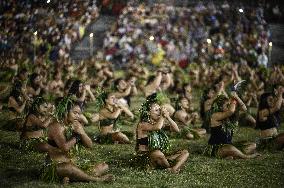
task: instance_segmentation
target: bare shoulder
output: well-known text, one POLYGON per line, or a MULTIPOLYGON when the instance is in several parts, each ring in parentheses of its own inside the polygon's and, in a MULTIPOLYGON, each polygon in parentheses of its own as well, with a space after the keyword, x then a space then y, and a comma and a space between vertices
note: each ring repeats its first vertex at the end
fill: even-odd
POLYGON ((182 111, 183 110, 179 110, 175 112, 175 117, 177 117, 181 116, 186 115, 186 112, 182 111))

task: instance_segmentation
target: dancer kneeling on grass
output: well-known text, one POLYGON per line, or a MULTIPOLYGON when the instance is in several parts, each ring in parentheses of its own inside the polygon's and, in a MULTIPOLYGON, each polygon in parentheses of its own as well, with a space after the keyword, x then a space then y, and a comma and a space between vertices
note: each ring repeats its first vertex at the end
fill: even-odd
POLYGON ((116 124, 116 122, 121 114, 124 113, 132 119, 134 118, 134 116, 132 112, 123 104, 118 101, 114 94, 106 92, 107 91, 101 91, 97 97, 96 98, 96 105, 97 111, 99 111, 97 120, 98 119, 100 123, 100 134, 96 140, 100 143, 114 143, 127 144, 131 143, 128 137, 117 129, 116 124))
POLYGON ((39 96, 33 100, 33 102, 29 109, 28 115, 26 117, 22 130, 21 139, 23 142, 25 149, 32 150, 41 151, 39 152, 44 152, 48 151, 49 147, 50 146, 46 143, 47 139, 47 128, 52 119, 51 115, 52 111, 52 109, 44 99, 43 97, 39 96))
POLYGON ((151 164, 155 168, 163 168, 175 173, 179 173, 180 169, 185 163, 189 155, 188 150, 183 150, 171 155, 166 156, 165 153, 169 148, 169 143, 168 136, 162 131, 165 121, 168 120, 173 131, 178 132, 180 131, 177 125, 170 117, 169 113, 164 106, 162 109, 158 103, 156 92, 148 97, 146 102, 142 105, 141 112, 141 120, 137 127, 136 132, 137 138, 136 149, 139 154, 145 154, 145 157, 149 155, 151 164), (171 162, 175 162, 172 166, 171 162))
POLYGON ((21 82, 19 81, 15 81, 7 101, 7 112, 5 115, 2 110, 2 112, 5 118, 5 122, 2 126, 1 124, 1 129, 3 129, 7 131, 18 131, 22 129, 24 119, 23 118, 24 112, 27 107, 27 102, 28 104, 29 98, 24 94, 24 90, 21 82))
POLYGON ((196 113, 190 113, 190 106, 188 98, 184 97, 181 97, 177 105, 177 110, 175 113, 175 118, 178 122, 178 126, 182 129, 182 137, 189 139, 193 139, 199 138, 205 135, 206 134, 206 130, 202 128, 192 127, 193 123, 197 117, 196 113))
POLYGON ((80 156, 74 156, 73 147, 74 149, 75 144, 81 143, 84 145, 91 145, 92 143, 91 139, 87 136, 83 128, 80 124, 81 116, 81 112, 80 108, 78 104, 74 105, 72 100, 68 97, 64 97, 56 106, 55 115, 56 119, 49 125, 48 132, 48 143, 51 147, 48 151, 48 157, 45 165, 43 170, 42 179, 46 181, 55 181, 62 177, 64 182, 69 181, 108 181, 112 179, 111 175, 102 176, 108 169, 108 165, 104 163, 99 164, 96 166, 92 166, 91 162, 87 160, 81 158, 82 153, 80 153, 80 156), (71 132, 70 130, 71 125, 73 130, 71 132), (80 160, 73 160, 78 158, 80 160), (83 171, 88 171, 88 175, 86 172, 83 171), (63 126, 68 125, 70 126, 63 126))
POLYGON ((261 129, 260 134, 260 138, 259 142, 258 149, 283 149, 284 143, 284 133, 280 133, 279 135, 277 129, 280 125, 280 110, 283 104, 283 97, 284 89, 282 86, 278 86, 277 88, 276 86, 274 93, 265 93, 261 95, 258 111, 257 122, 257 128, 261 129))
POLYGON ((237 123, 235 115, 237 111, 236 112, 236 108, 238 104, 243 104, 241 100, 234 90, 231 94, 232 97, 230 99, 223 95, 219 95, 214 101, 210 110, 211 112, 210 124, 211 128, 211 135, 208 143, 209 145, 206 152, 211 156, 230 159, 243 158, 241 159, 254 158, 260 154, 254 153, 257 145, 254 143, 245 143, 241 144, 242 151, 236 147, 232 143, 232 138, 234 131, 237 127, 237 123))

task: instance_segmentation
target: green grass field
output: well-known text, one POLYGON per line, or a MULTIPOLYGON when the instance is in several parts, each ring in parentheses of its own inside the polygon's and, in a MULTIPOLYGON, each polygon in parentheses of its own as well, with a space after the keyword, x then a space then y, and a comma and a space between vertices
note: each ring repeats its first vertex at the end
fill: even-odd
MULTIPOLYGON (((180 149, 188 149, 190 153, 190 157, 183 170, 177 175, 160 170, 151 170, 143 167, 134 154, 135 141, 130 145, 101 145, 95 144, 92 149, 86 153, 89 159, 95 163, 106 161, 110 166, 110 171, 115 177, 115 181, 110 183, 71 183, 67 187, 117 187, 121 188, 128 187, 270 187, 284 187, 284 151, 280 151, 272 153, 264 152, 260 158, 249 160, 223 160, 211 158, 201 155, 206 145, 208 138, 201 138, 200 140, 194 141, 180 140, 182 139, 171 139, 172 151, 180 149)), ((63 184, 48 184, 39 180, 40 170, 44 161, 44 155, 32 152, 22 151, 19 147, 19 134, 14 132, 9 132, 0 130, 0 187, 61 187, 63 184)), ((239 132, 235 134, 234 141, 246 140, 251 141, 255 141, 258 133, 256 130, 249 128, 240 128, 239 132)), ((138 109, 143 99, 140 97, 136 97, 134 103, 134 111, 138 109)), ((94 125, 85 128, 88 133, 93 134, 97 132, 98 128, 94 125)), ((130 123, 121 128, 124 131, 131 131, 134 125, 130 123)), ((92 111, 91 103, 88 108, 88 111, 92 111)), ((5 121, 2 114, 1 122, 5 121)), ((196 102, 195 107, 199 103, 196 102)))

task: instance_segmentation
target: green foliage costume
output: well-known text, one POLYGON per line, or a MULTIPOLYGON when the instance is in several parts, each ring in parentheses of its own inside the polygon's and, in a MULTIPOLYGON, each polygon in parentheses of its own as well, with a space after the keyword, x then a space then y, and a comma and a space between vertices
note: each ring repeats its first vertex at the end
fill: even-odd
MULTIPOLYGON (((210 156, 218 157, 218 151, 223 145, 228 144, 232 144, 232 138, 233 134, 237 128, 238 127, 238 123, 234 115, 230 117, 223 120, 222 121, 221 125, 216 127, 211 127, 211 134, 208 143, 209 144, 205 151, 205 153, 209 155, 210 156)), ((219 95, 214 101, 210 110, 211 116, 210 114, 210 118, 214 113, 223 111, 223 105, 228 98, 227 97, 223 95, 219 95)))
MULTIPOLYGON (((158 130, 160 131, 152 131, 148 133, 148 147, 150 151, 157 150, 161 150, 162 152, 166 152, 169 150, 170 146, 169 139, 165 132, 162 130, 158 130)), ((140 111, 140 120, 143 122, 150 122, 150 109, 152 104, 155 103, 162 105, 161 104, 168 98, 162 93, 155 93, 147 97, 146 102, 142 104, 142 108, 138 111, 140 111)), ((137 142, 139 142, 138 139, 137 142)))
MULTIPOLYGON (((71 138, 75 136, 77 141, 75 145, 68 153, 69 157, 71 157, 74 164, 83 170, 89 170, 92 166, 91 161, 85 158, 88 156, 86 154, 88 153, 83 147, 80 142, 80 138, 74 132, 72 128, 72 126, 68 125, 69 126, 64 126, 65 128, 65 134, 66 140, 70 140, 71 138)), ((50 182, 56 182, 60 180, 56 171, 56 168, 59 163, 55 161, 50 159, 50 157, 48 157, 46 161, 42 170, 42 173, 41 178, 43 181, 50 182)), ((74 101, 71 96, 66 96, 60 100, 56 106, 56 109, 54 115, 57 121, 63 123, 63 120, 68 112, 73 106, 74 105, 74 101)))
POLYGON ((35 98, 29 107, 28 112, 25 119, 26 119, 24 123, 23 124, 22 134, 21 137, 23 138, 26 132, 32 132, 42 130, 44 135, 41 137, 36 138, 32 138, 26 139, 27 138, 22 139, 21 143, 21 147, 28 151, 36 151, 35 148, 38 144, 47 142, 47 129, 44 129, 40 127, 38 127, 38 125, 27 126, 28 117, 32 114, 35 115, 39 114, 38 113, 39 107, 46 102, 44 98, 40 96, 39 96, 35 98))

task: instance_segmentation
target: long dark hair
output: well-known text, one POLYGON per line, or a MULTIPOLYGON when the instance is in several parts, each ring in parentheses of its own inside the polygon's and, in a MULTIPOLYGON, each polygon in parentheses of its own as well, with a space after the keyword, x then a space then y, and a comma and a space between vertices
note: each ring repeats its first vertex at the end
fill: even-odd
POLYGON ((148 78, 146 85, 150 84, 151 83, 155 80, 156 76, 154 75, 153 75, 149 77, 148 78))
POLYGON ((21 78, 20 77, 20 75, 25 74, 29 71, 25 68, 24 68, 20 70, 16 76, 17 79, 21 78))
POLYGON ((256 128, 257 130, 259 127, 259 112, 264 109, 269 109, 268 98, 268 97, 273 96, 273 93, 269 92, 265 92, 267 93, 263 93, 260 97, 260 100, 257 112, 256 128))
POLYGON ((185 88, 189 85, 191 84, 187 83, 184 83, 182 86, 182 93, 185 97, 186 95, 186 89, 185 88))
POLYGON ((73 79, 68 79, 65 84, 64 88, 65 92, 67 89, 69 93, 69 90, 73 82, 73 79))
POLYGON ((206 101, 209 99, 208 95, 211 89, 209 88, 205 88, 207 89, 204 89, 201 97, 200 104, 200 116, 204 121, 205 115, 205 106, 204 106, 206 101))
POLYGON ((29 114, 37 114, 40 106, 41 105, 47 102, 45 100, 42 96, 38 96, 35 98, 34 99, 30 107, 29 108, 29 114))
POLYGON ((12 89, 10 93, 10 96, 14 97, 14 99, 18 102, 20 102, 19 98, 21 94, 22 84, 20 81, 15 81, 15 82, 12 89))
POLYGON ((103 90, 100 88, 98 88, 96 92, 97 94, 96 99, 94 104, 94 108, 95 112, 99 112, 106 104, 106 100, 109 96, 111 93, 107 91, 103 90))
POLYGON ((60 97, 55 100, 55 111, 54 115, 55 117, 58 121, 62 121, 67 113, 71 110, 74 105, 80 105, 74 101, 71 96, 66 96, 64 97, 60 97))
POLYGON ((115 80, 113 84, 114 84, 113 87, 114 85, 114 89, 118 90, 118 86, 120 81, 125 79, 121 78, 119 78, 115 80))
POLYGON ((145 102, 142 105, 142 106, 139 111, 140 111, 140 121, 144 122, 148 122, 150 119, 150 111, 149 113, 152 104, 156 103, 158 102, 157 97, 157 93, 153 93, 153 94, 147 97, 145 102))
POLYGON ((32 73, 34 74, 31 74, 29 80, 31 87, 35 90, 37 90, 39 86, 34 83, 35 79, 40 75, 36 73, 32 73))
POLYGON ((28 118, 31 114, 36 115, 38 114, 38 112, 40 105, 44 104, 46 102, 44 98, 40 96, 37 96, 33 101, 31 105, 29 106, 27 114, 24 122, 22 131, 21 138, 23 138, 25 132, 27 132, 27 124, 28 118))
POLYGON ((71 86, 70 87, 68 94, 69 95, 74 95, 78 96, 79 94, 79 87, 82 82, 79 80, 74 80, 71 86))
POLYGON ((189 101, 185 96, 186 95, 180 95, 176 101, 175 102, 175 110, 177 111, 182 109, 181 104, 181 100, 184 99, 188 100, 189 101))
POLYGON ((268 108, 269 108, 268 100, 267 100, 269 96, 273 96, 273 93, 269 92, 265 93, 263 93, 260 98, 259 106, 258 107, 258 111, 268 108))

